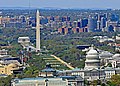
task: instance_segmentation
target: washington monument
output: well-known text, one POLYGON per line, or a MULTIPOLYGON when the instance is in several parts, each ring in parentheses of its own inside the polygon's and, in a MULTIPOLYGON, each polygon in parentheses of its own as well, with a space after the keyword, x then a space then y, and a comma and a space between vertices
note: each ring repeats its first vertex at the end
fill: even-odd
POLYGON ((36 52, 40 51, 40 15, 39 10, 37 10, 36 17, 36 52))

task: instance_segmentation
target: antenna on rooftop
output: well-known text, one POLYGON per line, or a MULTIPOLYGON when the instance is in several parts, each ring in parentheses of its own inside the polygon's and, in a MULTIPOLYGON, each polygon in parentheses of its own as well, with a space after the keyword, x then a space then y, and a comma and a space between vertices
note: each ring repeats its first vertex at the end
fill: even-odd
POLYGON ((30 14, 31 5, 30 0, 29 1, 29 16, 30 14))

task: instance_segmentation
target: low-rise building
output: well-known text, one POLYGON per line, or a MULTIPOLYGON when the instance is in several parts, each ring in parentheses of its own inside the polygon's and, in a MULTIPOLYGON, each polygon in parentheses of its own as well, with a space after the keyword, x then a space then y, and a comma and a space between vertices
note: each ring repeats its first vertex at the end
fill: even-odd
POLYGON ((51 67, 50 65, 46 65, 46 68, 41 71, 38 78, 31 78, 17 79, 13 79, 12 82, 12 86, 84 86, 84 79, 80 76, 74 76, 70 75, 72 76, 67 75, 66 77, 66 75, 62 75, 61 72, 56 70, 52 68, 51 67))
POLYGON ((24 48, 27 46, 29 46, 30 40, 30 38, 28 37, 19 37, 18 39, 18 43, 20 43, 23 47, 24 48))
POLYGON ((62 78, 26 78, 22 79, 14 79, 12 83, 12 86, 66 86, 67 82, 62 80, 62 78))
POLYGON ((31 78, 17 79, 12 80, 12 84, 10 85, 15 86, 84 86, 84 81, 81 77, 71 76, 63 76, 61 77, 47 78, 41 78, 43 77, 35 78, 31 78))
POLYGON ((23 68, 19 65, 14 63, 5 64, 7 63, 0 63, 0 74, 11 75, 15 73, 20 73, 22 69, 23 68))

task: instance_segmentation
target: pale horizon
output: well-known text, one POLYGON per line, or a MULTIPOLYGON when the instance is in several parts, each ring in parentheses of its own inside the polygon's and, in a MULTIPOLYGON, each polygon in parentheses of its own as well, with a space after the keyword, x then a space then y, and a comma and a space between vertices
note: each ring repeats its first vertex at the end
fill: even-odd
POLYGON ((115 9, 120 9, 120 5, 118 4, 120 4, 120 0, 113 0, 115 1, 111 0, 75 0, 77 1, 73 0, 33 0, 35 1, 31 0, 1 0, 0 3, 0 7, 24 7, 39 8, 44 8, 48 7, 53 8, 65 8, 65 9, 69 8, 73 8, 86 9, 96 8, 103 9, 110 9, 108 8, 115 9))

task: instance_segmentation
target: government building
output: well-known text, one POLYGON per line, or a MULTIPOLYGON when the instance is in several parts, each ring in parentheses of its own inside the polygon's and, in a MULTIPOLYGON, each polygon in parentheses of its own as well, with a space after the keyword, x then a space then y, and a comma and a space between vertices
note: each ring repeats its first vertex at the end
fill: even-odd
MULTIPOLYGON (((69 71, 63 72, 63 76, 64 74, 68 74, 74 76, 80 76, 85 80, 92 81, 97 80, 101 80, 103 81, 108 80, 110 79, 112 75, 119 74, 120 74, 120 67, 117 67, 115 66, 117 62, 114 62, 117 60, 114 58, 120 59, 120 55, 117 54, 116 56, 116 54, 112 56, 112 54, 110 53, 104 53, 100 54, 98 50, 93 47, 92 46, 86 54, 85 67, 82 69, 76 69, 78 68, 69 71), (100 61, 103 61, 103 57, 104 57, 104 61, 106 62, 105 66, 101 65, 103 62, 100 61), (106 64, 109 64, 107 63, 111 63, 111 67, 106 66, 106 64), (102 58, 100 57, 101 55, 102 57, 102 58)), ((119 61, 118 59, 117 61, 119 61)))

